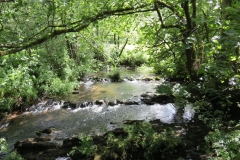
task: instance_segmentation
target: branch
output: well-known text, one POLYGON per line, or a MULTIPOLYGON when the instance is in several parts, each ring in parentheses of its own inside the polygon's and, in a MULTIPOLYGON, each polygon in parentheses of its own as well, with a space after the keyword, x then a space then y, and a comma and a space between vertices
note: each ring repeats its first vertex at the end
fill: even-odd
POLYGON ((3 31, 3 25, 0 21, 0 27, 1 25, 0 32, 3 31))
MULTIPOLYGON (((15 45, 12 47, 13 46, 8 46, 0 45, 0 49, 1 48, 4 50, 0 50, 0 56, 16 53, 25 49, 41 44, 47 41, 48 40, 58 36, 62 34, 73 32, 78 32, 86 28, 92 23, 96 21, 101 20, 108 17, 119 14, 125 15, 126 14, 131 14, 145 11, 144 12, 148 11, 146 9, 142 10, 144 8, 151 6, 149 2, 148 4, 143 4, 139 6, 135 7, 120 8, 120 9, 104 11, 99 13, 94 16, 82 18, 82 19, 71 23, 71 24, 67 25, 70 26, 69 28, 57 29, 54 27, 53 31, 48 33, 37 39, 33 39, 31 42, 29 38, 27 38, 29 43, 15 45)), ((39 34, 39 33, 40 32, 36 33, 39 34)))
POLYGON ((205 29, 206 33, 206 38, 209 43, 209 30, 207 22, 207 18, 208 18, 206 13, 205 13, 203 9, 202 10, 204 17, 204 25, 203 25, 205 29))
MULTIPOLYGON (((3 31, 3 27, 4 29, 2 22, 0 20, 1 29, 0 27, 0 32, 3 31)), ((2 10, 3 6, 3 5, 2 3, 0 10, 1 11, 2 10)), ((1 15, 1 12, 0 13, 1 15)))
POLYGON ((158 9, 156 2, 154 2, 154 7, 158 15, 160 21, 162 25, 163 27, 164 25, 163 21, 160 11, 158 9))
MULTIPOLYGON (((84 35, 80 33, 80 35, 90 46, 98 52, 102 54, 103 55, 105 55, 101 52, 103 51, 101 51, 96 47, 89 41, 87 39, 84 35)), ((105 56, 104 58, 106 58, 105 56)))
POLYGON ((196 26, 196 19, 197 9, 196 4, 196 0, 193 0, 191 1, 193 10, 192 11, 193 27, 194 29, 196 26))
POLYGON ((14 0, 0 0, 0 4, 2 2, 14 2, 14 0))
POLYGON ((25 45, 16 47, 14 49, 7 51, 0 51, 0 56, 2 56, 10 54, 16 53, 25 49, 35 46, 39 44, 41 44, 47 41, 47 40, 55 37, 62 34, 72 32, 77 32, 82 30, 86 28, 89 24, 85 24, 85 25, 80 26, 77 28, 73 28, 61 30, 56 30, 50 34, 48 35, 43 36, 42 38, 38 39, 37 40, 25 45))
POLYGON ((187 29, 190 30, 191 30, 192 26, 191 17, 190 18, 189 7, 189 3, 190 2, 186 1, 182 4, 182 8, 184 9, 185 15, 187 22, 187 29))
POLYGON ((127 38, 124 44, 121 49, 119 54, 118 57, 121 57, 122 54, 124 49, 125 49, 126 46, 129 39, 130 38, 127 38))
POLYGON ((154 11, 154 9, 147 9, 145 10, 135 11, 124 13, 117 13, 113 15, 119 16, 132 14, 139 13, 147 12, 154 11))
POLYGON ((173 6, 175 6, 173 4, 169 5, 164 2, 162 2, 158 0, 154 0, 154 4, 155 4, 160 7, 163 8, 164 8, 164 7, 169 9, 181 20, 183 20, 184 19, 182 15, 178 12, 177 11, 173 6))
MULTIPOLYGON (((174 8, 162 2, 156 1, 154 1, 154 8, 156 11, 159 18, 159 20, 161 23, 161 27, 166 29, 169 28, 181 28, 181 26, 177 24, 173 25, 166 25, 168 26, 165 25, 161 14, 158 8, 158 5, 164 6, 168 8, 173 12, 175 13, 175 12, 174 8)), ((179 15, 178 13, 177 15, 179 15)))

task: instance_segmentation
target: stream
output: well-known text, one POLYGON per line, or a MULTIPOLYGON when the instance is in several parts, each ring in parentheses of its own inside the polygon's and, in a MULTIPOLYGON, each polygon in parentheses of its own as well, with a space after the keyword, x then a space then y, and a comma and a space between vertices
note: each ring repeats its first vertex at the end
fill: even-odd
POLYGON ((61 137, 67 137, 81 133, 84 133, 92 135, 99 135, 105 132, 122 126, 126 120, 143 120, 148 121, 157 119, 163 123, 180 123, 189 121, 194 115, 194 111, 190 105, 186 106, 180 116, 180 118, 176 118, 178 112, 178 107, 171 103, 165 104, 159 104, 157 103, 150 105, 145 104, 140 102, 141 95, 146 93, 151 94, 155 94, 156 87, 161 84, 164 80, 145 80, 146 77, 154 77, 154 75, 146 74, 130 70, 124 69, 121 72, 124 81, 120 82, 111 82, 107 77, 107 72, 101 72, 94 74, 94 75, 102 80, 98 82, 92 80, 93 75, 87 76, 84 80, 79 83, 79 87, 76 93, 61 98, 61 100, 46 100, 30 107, 29 111, 8 120, 0 122, 0 137, 4 137, 12 148, 17 141, 31 137, 35 137, 37 131, 52 127, 61 132, 61 137), (78 106, 83 103, 92 102, 96 100, 102 100, 107 98, 109 101, 126 100, 130 99, 139 102, 139 104, 133 104, 129 105, 125 104, 116 104, 111 106, 95 104, 93 103, 84 107, 76 107, 75 109, 67 108, 63 109, 64 103, 66 101, 74 103, 78 106))

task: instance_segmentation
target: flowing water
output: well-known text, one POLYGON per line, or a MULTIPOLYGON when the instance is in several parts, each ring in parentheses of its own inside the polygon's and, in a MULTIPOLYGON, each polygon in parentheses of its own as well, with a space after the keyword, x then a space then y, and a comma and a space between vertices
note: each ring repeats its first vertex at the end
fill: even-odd
MULTIPOLYGON (((146 120, 146 121, 158 119, 164 123, 172 123, 176 122, 177 107, 172 103, 163 105, 158 104, 150 105, 143 104, 135 105, 130 105, 118 104, 113 106, 95 105, 88 106, 84 108, 70 109, 60 109, 64 101, 57 101, 50 103, 46 101, 34 106, 35 110, 27 112, 0 125, 0 137, 4 137, 11 146, 17 141, 36 136, 36 131, 42 130, 51 127, 57 128, 56 130, 61 131, 61 136, 66 137, 82 133, 98 135, 115 128, 123 126, 124 121, 129 120, 146 120), (49 112, 49 105, 51 109, 49 112)), ((156 86, 161 84, 161 81, 147 81, 137 80, 133 77, 132 81, 126 79, 122 82, 116 83, 112 83, 107 80, 102 82, 94 83, 88 80, 80 83, 79 90, 79 94, 73 94, 62 98, 65 100, 79 103, 107 98, 111 101, 116 99, 123 100, 133 97, 138 100, 141 94, 148 92, 154 93, 156 86)), ((190 120, 194 114, 194 112, 190 106, 187 106, 182 116, 183 120, 190 120)), ((128 71, 124 74, 128 76, 132 72, 128 71)), ((140 77, 135 72, 134 76, 140 77)))

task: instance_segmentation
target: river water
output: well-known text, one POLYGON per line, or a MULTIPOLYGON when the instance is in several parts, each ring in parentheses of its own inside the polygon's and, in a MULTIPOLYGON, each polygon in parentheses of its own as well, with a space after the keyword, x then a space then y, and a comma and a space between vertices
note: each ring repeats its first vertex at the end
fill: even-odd
MULTIPOLYGON (((131 76, 131 80, 125 78, 123 82, 113 83, 106 79, 106 75, 100 72, 99 77, 104 76, 103 81, 96 83, 88 79, 80 83, 79 86, 78 94, 71 94, 65 97, 62 97, 62 101, 44 101, 31 107, 35 109, 30 112, 26 112, 21 115, 4 122, 0 126, 0 137, 4 137, 11 146, 17 141, 36 136, 35 132, 41 130, 52 127, 61 132, 61 137, 67 137, 81 133, 96 135, 102 134, 108 130, 123 126, 124 121, 129 120, 144 120, 148 121, 157 119, 164 123, 173 123, 177 121, 176 116, 178 107, 171 103, 163 105, 158 104, 150 105, 143 104, 135 105, 130 105, 118 104, 113 106, 97 105, 91 105, 84 108, 68 109, 62 109, 63 101, 70 101, 76 103, 90 102, 94 100, 100 100, 106 98, 110 101, 117 100, 125 100, 129 98, 139 100, 141 94, 148 92, 149 93, 155 93, 155 88, 163 82, 161 81, 144 81, 142 76, 153 76, 151 75, 145 75, 131 71, 125 70, 122 74, 127 77, 131 76)), ((194 114, 194 112, 190 106, 186 106, 181 120, 190 120, 194 114)))

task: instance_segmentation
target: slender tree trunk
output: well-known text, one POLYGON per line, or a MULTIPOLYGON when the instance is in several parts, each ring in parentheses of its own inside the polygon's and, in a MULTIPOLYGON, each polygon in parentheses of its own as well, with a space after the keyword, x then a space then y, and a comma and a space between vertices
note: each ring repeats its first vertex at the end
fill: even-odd
POLYGON ((188 72, 191 80, 196 81, 200 80, 199 79, 197 72, 197 69, 200 67, 198 66, 200 62, 198 63, 197 63, 198 61, 196 59, 196 52, 195 47, 193 43, 191 43, 189 47, 186 49, 185 50, 186 58, 187 56, 186 67, 188 72))
POLYGON ((120 58, 126 46, 129 39, 130 38, 127 38, 120 51, 118 57, 120 58))
POLYGON ((199 79, 197 72, 199 66, 197 68, 196 64, 198 64, 199 65, 200 63, 201 62, 197 60, 195 44, 186 42, 186 40, 196 29, 196 24, 195 20, 196 16, 196 0, 192 0, 191 2, 192 6, 192 14, 190 14, 189 7, 189 2, 191 1, 185 1, 182 5, 182 7, 184 10, 186 21, 185 29, 182 30, 182 34, 184 38, 184 40, 182 41, 184 45, 188 45, 187 46, 185 50, 186 60, 186 68, 189 74, 191 80, 196 81, 200 80, 199 79), (195 63, 198 62, 199 62, 199 63, 195 63))

